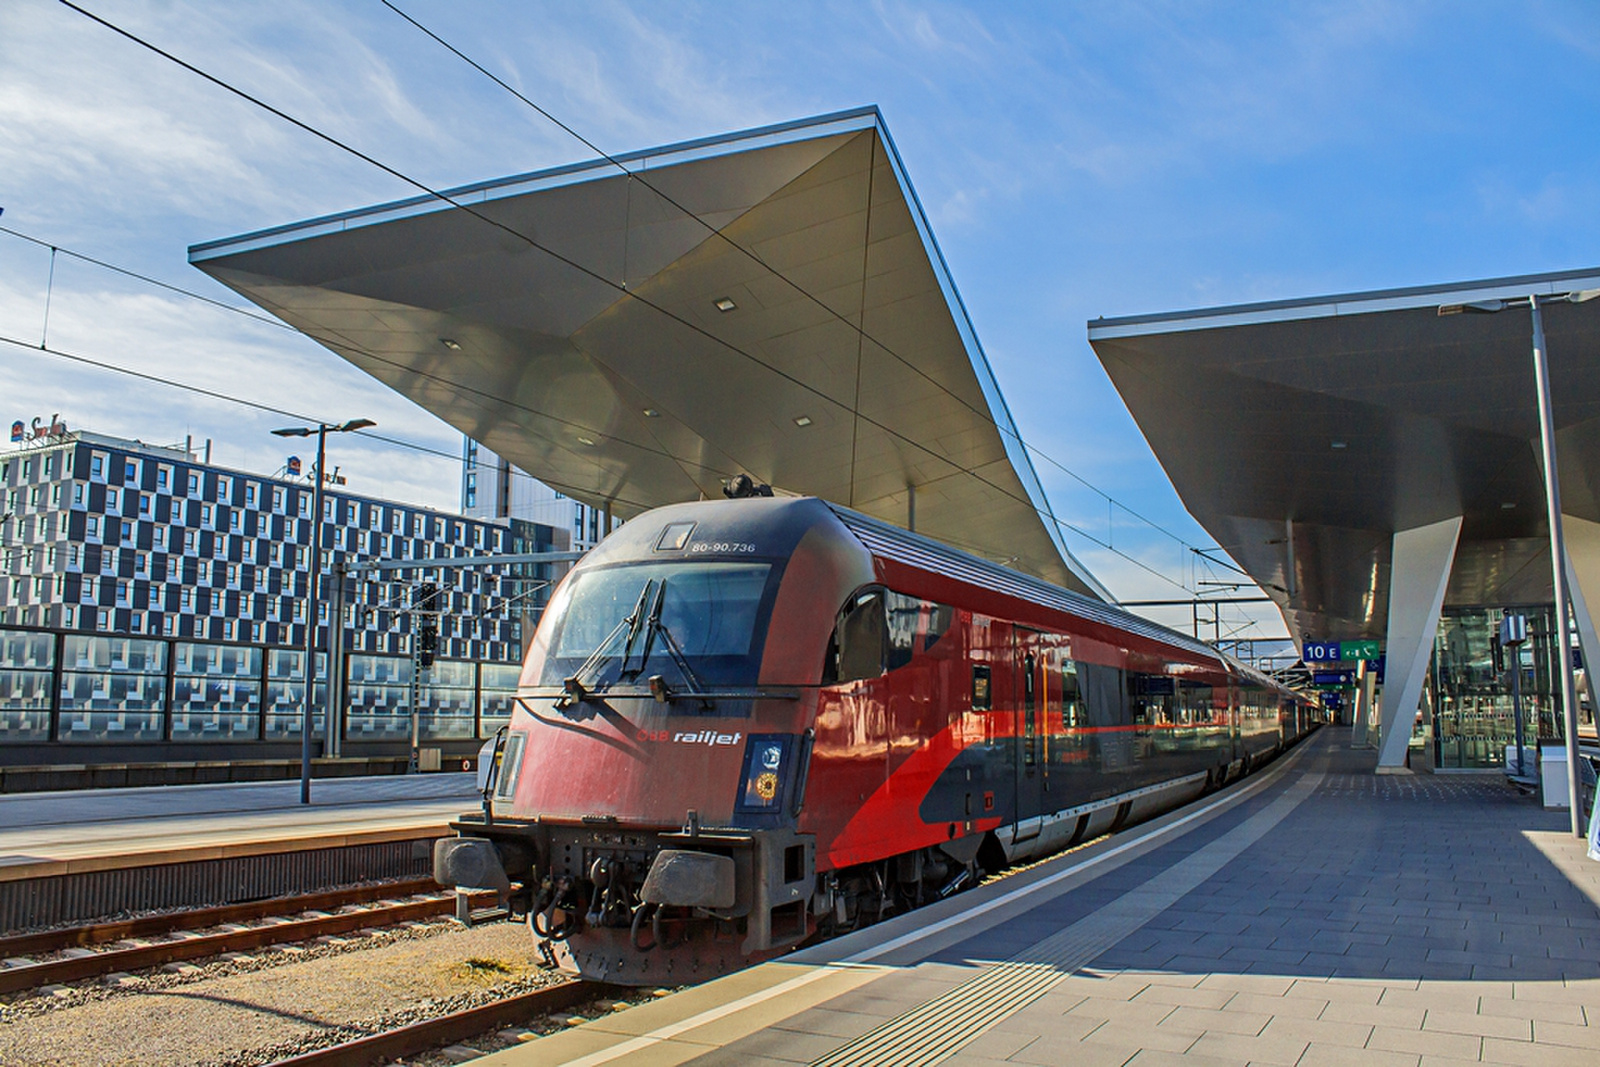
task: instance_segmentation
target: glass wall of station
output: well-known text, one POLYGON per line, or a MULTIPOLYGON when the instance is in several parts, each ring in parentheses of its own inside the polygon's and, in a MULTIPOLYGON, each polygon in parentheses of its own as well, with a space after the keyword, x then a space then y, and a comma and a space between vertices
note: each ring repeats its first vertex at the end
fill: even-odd
MULTIPOLYGON (((172 741, 206 743, 292 740, 301 737, 304 651, 258 646, 69 633, 37 629, 0 628, 0 743, 56 741, 65 744, 172 741)), ((424 742, 489 737, 508 721, 520 673, 519 664, 440 660, 414 678, 411 658, 348 653, 344 729, 345 740, 409 741, 413 695, 420 714, 420 730, 424 742)), ((321 734, 327 697, 327 656, 317 653, 313 735, 321 734)))
POLYGON ((1496 650, 1502 609, 1446 609, 1441 618, 1424 706, 1433 709, 1423 724, 1433 749, 1434 766, 1443 769, 1484 769, 1502 767, 1507 746, 1516 744, 1514 695, 1519 688, 1525 746, 1558 740, 1565 736, 1560 707, 1559 647, 1555 638, 1553 605, 1537 605, 1510 609, 1527 617, 1529 639, 1517 649, 1496 650), (1520 686, 1514 685, 1513 671, 1520 671, 1520 686))

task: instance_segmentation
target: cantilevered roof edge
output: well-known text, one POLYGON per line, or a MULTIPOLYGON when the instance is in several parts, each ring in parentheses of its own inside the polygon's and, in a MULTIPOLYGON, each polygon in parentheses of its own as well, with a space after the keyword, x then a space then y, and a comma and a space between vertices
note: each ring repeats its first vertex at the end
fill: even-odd
POLYGON ((1116 598, 1070 551, 1024 442, 1004 399, 965 305, 896 146, 880 114, 874 109, 878 133, 885 147, 890 165, 907 205, 958 332, 1006 453, 1028 497, 1028 505, 1034 509, 1067 568, 1102 600, 1113 604, 1116 598))
POLYGON ((1145 315, 1094 319, 1087 323, 1089 341, 1096 341, 1207 329, 1432 307, 1447 304, 1560 293, 1577 289, 1600 288, 1600 267, 1462 282, 1253 303, 1145 315))
POLYGON ((876 104, 838 112, 612 155, 440 190, 437 195, 427 193, 191 245, 187 252, 191 264, 279 243, 286 238, 299 239, 436 210, 450 210, 457 203, 476 204, 544 189, 593 180, 619 165, 636 174, 657 167, 785 142, 807 140, 838 132, 852 132, 876 127, 881 133, 884 127, 876 104))

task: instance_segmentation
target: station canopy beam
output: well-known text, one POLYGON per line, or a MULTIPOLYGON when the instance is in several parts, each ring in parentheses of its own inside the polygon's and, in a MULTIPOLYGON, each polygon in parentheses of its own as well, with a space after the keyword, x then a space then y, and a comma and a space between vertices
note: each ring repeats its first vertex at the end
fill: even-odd
POLYGON ((817 495, 1104 600, 1110 596, 1068 550, 880 114, 872 107, 460 188, 303 222, 190 248, 190 262, 511 462, 585 504, 628 518, 653 506, 720 495, 723 479, 744 472, 782 492, 817 495))

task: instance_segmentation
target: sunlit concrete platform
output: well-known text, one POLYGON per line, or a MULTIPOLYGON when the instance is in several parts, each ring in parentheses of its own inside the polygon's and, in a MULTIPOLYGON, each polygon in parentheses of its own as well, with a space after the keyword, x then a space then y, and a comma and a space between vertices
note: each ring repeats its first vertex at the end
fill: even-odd
POLYGON ((1566 813, 1542 811, 1496 778, 1480 776, 1375 776, 1375 753, 1348 749, 1346 732, 1326 729, 1254 777, 1179 812, 899 919, 477 1061, 489 1067, 624 1064, 1164 1064, 1403 1065, 1600 1063, 1600 867, 1566 831, 1566 813))
POLYGON ((310 805, 300 805, 300 782, 290 781, 36 793, 0 796, 0 882, 145 866, 441 837, 451 819, 477 806, 475 776, 469 772, 314 780, 310 805))

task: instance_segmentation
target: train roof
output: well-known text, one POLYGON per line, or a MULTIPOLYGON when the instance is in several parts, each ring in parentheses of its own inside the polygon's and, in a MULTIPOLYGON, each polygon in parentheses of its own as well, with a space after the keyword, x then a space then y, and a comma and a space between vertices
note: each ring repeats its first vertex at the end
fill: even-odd
POLYGON ((872 553, 904 564, 930 570, 1090 621, 1110 626, 1219 661, 1237 675, 1263 686, 1289 690, 1250 666, 1208 644, 1117 607, 1052 584, 826 500, 825 504, 872 553))

